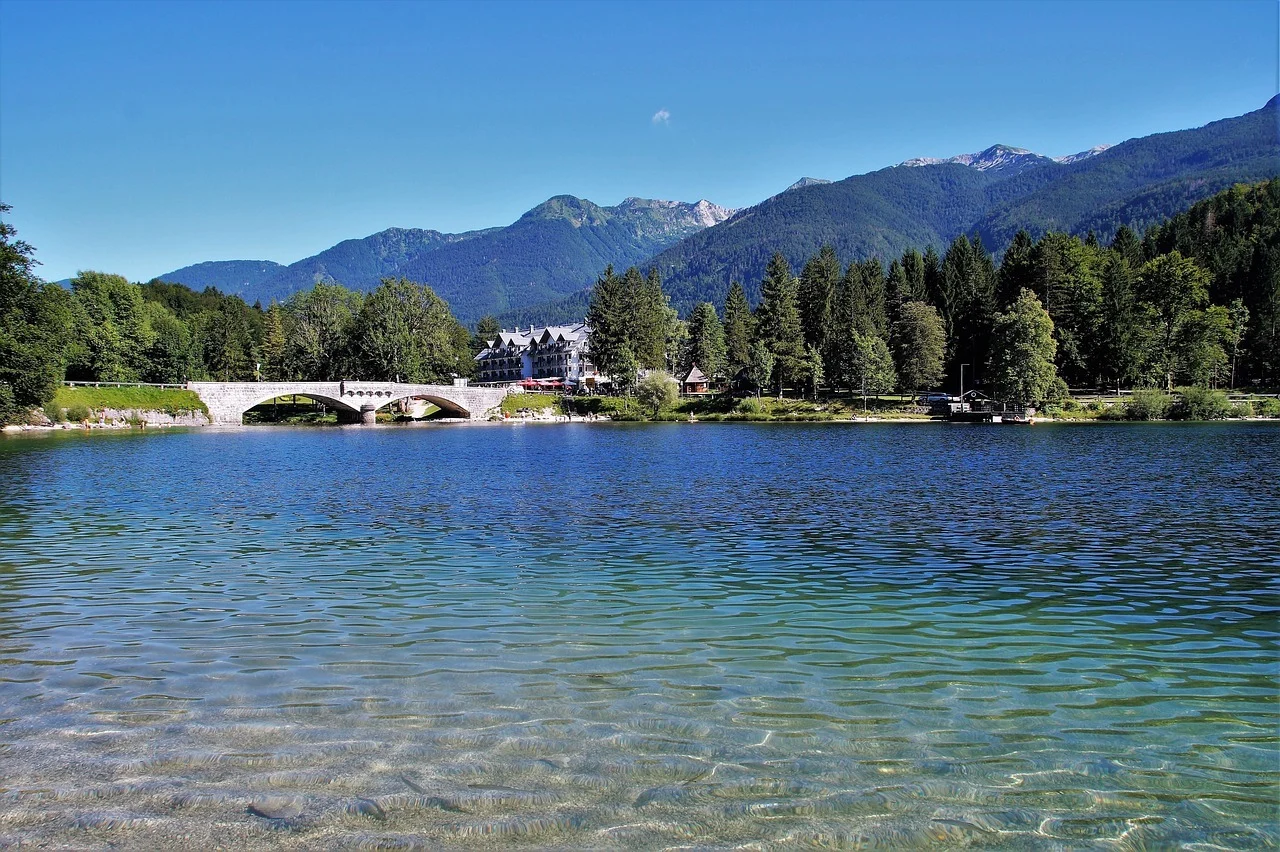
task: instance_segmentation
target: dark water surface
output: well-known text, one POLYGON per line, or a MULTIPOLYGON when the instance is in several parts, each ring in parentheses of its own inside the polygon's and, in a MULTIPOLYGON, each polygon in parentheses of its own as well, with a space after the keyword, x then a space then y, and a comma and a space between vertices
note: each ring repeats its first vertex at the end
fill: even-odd
POLYGON ((80 848, 293 848, 588 847, 1238 849, 1277 847, 1280 786, 1280 424, 988 427, 825 425, 260 429, 0 439, 0 846, 25 842, 80 848))

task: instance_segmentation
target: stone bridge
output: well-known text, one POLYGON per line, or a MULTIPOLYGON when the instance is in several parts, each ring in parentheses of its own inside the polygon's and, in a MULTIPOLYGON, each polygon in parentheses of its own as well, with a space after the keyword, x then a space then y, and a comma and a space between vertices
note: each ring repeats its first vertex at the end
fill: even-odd
POLYGON ((295 395, 304 396, 332 407, 338 412, 340 421, 373 424, 377 410, 395 401, 408 398, 424 399, 443 409, 448 415, 476 420, 483 419, 494 409, 498 408, 507 392, 504 388, 482 388, 463 385, 436 385, 357 381, 334 382, 190 382, 185 386, 196 393, 206 405, 214 425, 239 425, 246 410, 275 398, 295 395))

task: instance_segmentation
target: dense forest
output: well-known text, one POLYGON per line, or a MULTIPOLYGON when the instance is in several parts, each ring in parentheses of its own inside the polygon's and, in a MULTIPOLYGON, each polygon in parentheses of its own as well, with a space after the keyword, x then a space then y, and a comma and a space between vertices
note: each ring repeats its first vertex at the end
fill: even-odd
POLYGON ((984 384, 1002 397, 1036 402, 1063 396, 1070 387, 1227 387, 1280 383, 1280 180, 1231 188, 1150 229, 1142 239, 1122 225, 1109 242, 1050 232, 1035 240, 1025 230, 1016 233, 997 264, 979 237, 958 236, 944 251, 909 249, 885 267, 879 259, 845 263, 829 244, 813 253, 796 276, 782 252, 773 252, 759 286, 760 303, 751 311, 743 284, 733 282, 720 310, 706 301, 696 306, 685 324, 676 320, 655 269, 644 277, 635 267, 618 277, 609 267, 592 292, 588 313, 597 365, 608 371, 633 375, 634 367, 685 370, 695 363, 705 372, 783 391, 816 392, 818 387, 919 390, 957 381, 963 367, 971 385, 984 384))

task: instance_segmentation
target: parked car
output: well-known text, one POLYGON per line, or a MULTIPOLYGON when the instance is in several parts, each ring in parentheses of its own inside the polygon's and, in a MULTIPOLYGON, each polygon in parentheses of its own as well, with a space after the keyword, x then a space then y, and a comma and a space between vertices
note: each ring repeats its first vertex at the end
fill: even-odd
POLYGON ((916 401, 918 405, 931 405, 943 403, 948 403, 952 401, 952 396, 946 393, 936 392, 921 395, 916 401))

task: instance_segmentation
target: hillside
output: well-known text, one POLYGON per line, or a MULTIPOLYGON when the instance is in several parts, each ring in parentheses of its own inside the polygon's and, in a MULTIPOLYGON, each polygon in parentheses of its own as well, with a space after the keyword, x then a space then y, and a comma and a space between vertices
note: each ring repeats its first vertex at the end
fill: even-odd
POLYGON ((1121 223, 1141 230, 1235 183, 1261 180, 1280 175, 1280 141, 1277 137, 1277 98, 1260 110, 1193 129, 1148 136, 1057 160, 1002 146, 944 161, 918 160, 832 183, 803 186, 779 194, 669 248, 642 265, 658 267, 674 306, 685 314, 702 299, 721 304, 730 281, 741 280, 751 301, 756 301, 765 264, 775 249, 783 252, 796 270, 824 243, 830 243, 842 258, 895 257, 907 248, 933 245, 940 250, 960 233, 979 233, 989 250, 1001 250, 1021 227, 1037 236, 1049 230, 1083 234, 1092 229, 1105 241, 1121 223))
POLYGON ((178 282, 198 291, 211 286, 231 295, 241 295, 257 288, 265 282, 284 271, 286 267, 271 261, 232 260, 228 261, 208 261, 179 269, 160 277, 167 281, 178 282))
POLYGON ((199 289, 209 286, 243 297, 247 302, 281 300, 320 281, 337 282, 360 291, 373 288, 383 276, 403 276, 431 285, 463 323, 471 323, 483 315, 548 301, 581 289, 609 262, 626 265, 640 262, 685 237, 725 220, 732 212, 705 201, 690 203, 630 198, 611 208, 570 196, 556 196, 528 212, 510 226, 456 234, 429 230, 392 228, 362 239, 352 239, 285 267, 267 262, 237 261, 203 263, 157 277, 199 289))

